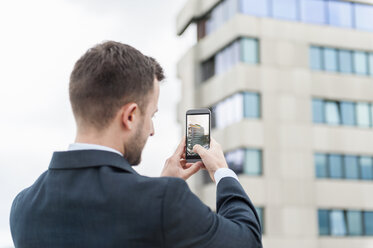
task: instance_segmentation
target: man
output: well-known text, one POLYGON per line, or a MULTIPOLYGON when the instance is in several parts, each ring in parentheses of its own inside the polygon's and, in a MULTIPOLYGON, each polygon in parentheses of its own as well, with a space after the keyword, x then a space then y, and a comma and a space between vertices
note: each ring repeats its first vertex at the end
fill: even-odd
POLYGON ((203 161, 192 164, 186 162, 184 158, 185 140, 183 139, 173 155, 167 160, 160 178, 151 178, 139 175, 131 166, 139 164, 141 160, 141 153, 148 137, 154 135, 152 117, 157 110, 159 91, 159 83, 164 77, 162 68, 154 59, 143 55, 137 50, 125 44, 110 41, 97 45, 90 49, 77 61, 71 75, 69 92, 72 108, 77 126, 77 134, 75 143, 70 145, 68 151, 54 153, 47 171, 42 174, 33 185, 19 193, 13 203, 10 216, 10 225, 15 247, 184 247, 261 247, 261 227, 253 205, 241 186, 234 172, 229 170, 220 145, 212 139, 209 151, 197 145, 193 148, 201 157, 203 161), (211 178, 217 185, 217 213, 213 212, 191 192, 184 180, 197 172, 201 168, 207 169, 211 178))

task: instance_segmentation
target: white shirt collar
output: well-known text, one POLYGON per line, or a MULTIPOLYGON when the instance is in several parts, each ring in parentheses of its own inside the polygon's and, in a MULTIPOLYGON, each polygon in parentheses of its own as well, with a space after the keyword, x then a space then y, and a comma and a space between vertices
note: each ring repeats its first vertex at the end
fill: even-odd
POLYGON ((79 143, 73 143, 69 145, 68 150, 101 150, 113 152, 118 154, 122 156, 123 156, 123 154, 116 150, 112 148, 105 146, 95 144, 79 143))

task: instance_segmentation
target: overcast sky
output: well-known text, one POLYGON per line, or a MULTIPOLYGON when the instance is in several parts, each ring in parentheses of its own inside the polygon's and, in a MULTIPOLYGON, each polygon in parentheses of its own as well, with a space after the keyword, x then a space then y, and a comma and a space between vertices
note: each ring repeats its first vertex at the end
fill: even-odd
POLYGON ((104 40, 114 40, 132 45, 145 54, 155 57, 165 69, 167 80, 161 87, 159 111, 155 120, 155 137, 150 137, 143 153, 143 161, 137 170, 142 174, 150 176, 158 176, 167 157, 172 154, 181 137, 181 130, 176 120, 176 105, 180 96, 180 82, 176 77, 176 62, 189 47, 195 43, 195 33, 192 27, 183 38, 176 37, 176 14, 184 6, 185 0, 58 0, 21 0, 0 1, 0 26, 1 30, 0 49, 0 136, 1 140, 0 145, 0 247, 11 247, 12 243, 9 227, 9 212, 12 200, 18 192, 32 184, 43 171, 48 167, 53 151, 66 149, 74 140, 76 130, 68 99, 68 79, 75 61, 90 47, 104 40))

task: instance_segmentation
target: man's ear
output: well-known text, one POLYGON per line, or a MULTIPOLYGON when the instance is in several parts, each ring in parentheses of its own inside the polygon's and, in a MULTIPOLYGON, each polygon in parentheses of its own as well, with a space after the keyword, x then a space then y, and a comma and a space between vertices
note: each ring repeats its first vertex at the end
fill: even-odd
POLYGON ((139 112, 139 108, 137 104, 132 102, 125 105, 121 108, 121 119, 123 126, 127 129, 131 130, 135 125, 136 118, 138 118, 139 112))

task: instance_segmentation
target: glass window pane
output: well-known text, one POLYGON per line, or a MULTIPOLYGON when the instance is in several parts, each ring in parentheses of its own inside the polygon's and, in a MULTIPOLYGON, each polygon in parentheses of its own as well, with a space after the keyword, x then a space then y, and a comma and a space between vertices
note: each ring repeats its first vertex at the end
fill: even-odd
POLYGON ((342 178, 343 176, 342 163, 342 159, 341 155, 330 155, 328 156, 329 172, 330 178, 342 178))
POLYGON ((310 51, 310 65, 311 69, 317 70, 321 70, 323 69, 322 62, 323 58, 322 57, 322 48, 313 46, 311 46, 310 51))
POLYGON ((244 92, 244 117, 247 118, 259 118, 260 116, 260 98, 258 94, 256 93, 244 92))
POLYGON ((348 211, 347 212, 347 219, 348 235, 354 235, 352 236, 360 235, 360 237, 363 233, 362 226, 363 228, 362 221, 362 212, 360 211, 354 211, 350 210, 348 211))
POLYGON ((240 0, 240 9, 241 13, 249 15, 260 16, 268 16, 269 10, 268 12, 269 8, 268 0, 259 0, 261 1, 253 0, 240 0))
POLYGON ((339 50, 338 56, 339 66, 339 71, 343 73, 351 73, 353 72, 352 63, 352 52, 347 50, 339 50))
POLYGON ((373 168, 372 159, 371 157, 367 157, 363 156, 365 157, 360 157, 360 165, 361 179, 366 180, 372 180, 373 178, 373 168))
POLYGON ((354 59, 354 71, 356 74, 367 75, 368 73, 368 60, 367 53, 358 51, 356 51, 353 53, 354 59))
POLYGON ((208 79, 214 75, 214 71, 215 63, 214 58, 212 58, 202 63, 202 82, 206 81, 208 79))
POLYGON ((369 236, 373 235, 373 212, 364 212, 364 225, 365 235, 369 235, 369 236))
POLYGON ((243 38, 240 40, 241 46, 241 58, 242 62, 248 63, 251 64, 257 64, 259 60, 258 57, 259 52, 258 49, 258 42, 256 39, 248 38, 243 38))
POLYGON ((226 4, 226 10, 227 20, 228 20, 234 16, 238 11, 238 6, 239 0, 225 0, 226 4))
POLYGON ((356 108, 357 122, 358 126, 363 127, 369 127, 370 125, 370 107, 368 103, 358 103, 356 104, 356 108))
POLYGON ((340 103, 341 109, 341 114, 342 124, 345 125, 352 125, 350 126, 356 125, 355 109, 356 109, 355 103, 351 102, 342 102, 340 103))
POLYGON ((342 210, 331 210, 330 213, 331 235, 336 236, 345 236, 346 234, 346 223, 344 214, 342 210))
POLYGON ((326 118, 326 122, 331 125, 337 125, 341 122, 340 121, 339 107, 337 102, 326 101, 328 102, 325 102, 325 108, 326 118))
POLYGON ((357 179, 359 178, 359 174, 358 157, 356 156, 347 155, 343 157, 345 158, 344 159, 345 177, 348 179, 357 179))
POLYGON ((297 20, 297 10, 298 0, 275 0, 277 1, 273 1, 272 10, 273 8, 273 16, 276 18, 286 19, 293 20, 297 20))
POLYGON ((262 173, 262 160, 261 151, 257 150, 247 149, 246 152, 245 156, 244 173, 250 175, 261 175, 262 173))
POLYGON ((322 0, 301 0, 301 19, 306 22, 320 24, 325 24, 326 22, 326 3, 322 0))
POLYGON ((235 40, 237 41, 233 42, 232 47, 232 52, 231 50, 232 54, 231 53, 232 60, 232 65, 235 65, 240 62, 240 44, 239 40, 235 40))
POLYGON ((372 26, 373 20, 373 6, 364 4, 355 4, 355 24, 357 29, 360 29, 369 31, 373 31, 373 24, 372 26))
POLYGON ((327 210, 320 210, 319 208, 318 213, 318 219, 319 231, 319 235, 329 235, 330 233, 329 216, 329 211, 327 210))
POLYGON ((255 209, 258 215, 262 231, 262 233, 264 233, 264 229, 263 225, 264 225, 263 219, 263 215, 264 209, 260 207, 255 207, 255 209))
POLYGON ((226 161, 230 169, 232 169, 236 174, 240 174, 243 172, 244 156, 244 150, 242 149, 239 149, 232 151, 225 154, 226 161))
POLYGON ((219 102, 216 106, 215 110, 216 110, 215 114, 215 118, 216 128, 221 128, 225 127, 225 122, 226 118, 225 117, 224 106, 224 102, 219 102))
POLYGON ((242 93, 240 92, 241 93, 236 93, 236 94, 232 96, 232 103, 233 105, 231 110, 232 114, 233 122, 231 123, 235 123, 238 122, 242 120, 244 116, 244 97, 242 93))
POLYGON ((373 76, 373 53, 370 53, 369 56, 369 60, 368 58, 369 62, 369 64, 368 62, 369 66, 369 75, 373 76))
POLYGON ((337 1, 329 1, 328 4, 328 8, 329 24, 331 25, 343 27, 352 27, 352 4, 347 2, 337 1))
POLYGON ((323 53, 324 62, 323 60, 324 69, 328 71, 336 71, 338 70, 337 63, 337 50, 333 48, 324 48, 324 55, 323 53))
POLYGON ((328 174, 327 169, 327 156, 324 154, 315 154, 314 158, 315 168, 316 177, 319 178, 326 178, 328 174))
POLYGON ((324 117, 324 104, 323 100, 317 99, 313 99, 312 102, 313 121, 315 123, 323 123, 325 122, 324 117))

